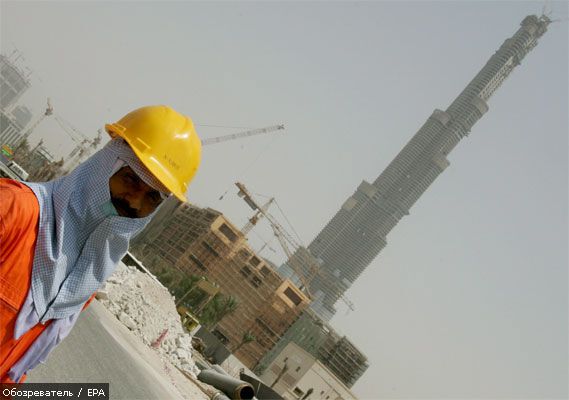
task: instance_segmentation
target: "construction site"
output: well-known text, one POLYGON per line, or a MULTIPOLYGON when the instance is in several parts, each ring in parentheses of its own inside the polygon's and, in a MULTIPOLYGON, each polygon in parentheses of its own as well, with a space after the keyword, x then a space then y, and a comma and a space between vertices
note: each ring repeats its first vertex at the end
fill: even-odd
MULTIPOLYGON (((370 368, 372 359, 351 336, 343 333, 335 326, 337 311, 354 312, 360 303, 351 298, 349 290, 388 244, 388 235, 410 214, 410 210, 450 165, 448 156, 489 110, 489 99, 547 31, 552 21, 545 13, 524 17, 516 31, 498 49, 446 109, 435 109, 387 166, 371 180, 361 179, 341 201, 309 240, 300 236, 274 195, 259 195, 252 175, 238 174, 236 165, 219 166, 220 173, 231 175, 232 183, 215 203, 200 204, 180 201, 183 197, 165 194, 151 220, 124 243, 128 250, 104 284, 96 292, 94 301, 78 324, 79 335, 69 337, 49 365, 41 365, 29 375, 28 383, 59 381, 107 381, 119 388, 114 398, 230 399, 347 400, 362 398, 353 389, 370 368), (236 224, 223 205, 222 200, 238 205, 244 223, 236 224), (91 374, 76 354, 93 359, 104 375, 91 374), (260 228, 269 233, 270 241, 256 233, 260 228), (84 341, 83 353, 73 353, 84 341)), ((0 177, 25 182, 47 182, 66 176, 116 138, 105 126, 92 135, 84 134, 63 106, 44 93, 43 111, 36 116, 22 100, 32 87, 33 74, 16 50, 0 56, 0 177), (72 150, 65 153, 47 144, 46 123, 57 130, 72 150)), ((202 127, 230 129, 235 133, 200 138, 207 152, 222 144, 243 151, 243 158, 253 166, 270 144, 255 157, 240 144, 286 135, 289 125, 272 121, 259 127, 227 126, 222 118, 202 127)), ((376 315, 367 314, 361 330, 374 338, 381 329, 372 323, 376 315)), ((412 333, 429 342, 428 331, 423 338, 419 318, 409 317, 412 333)), ((312 197, 312 185, 303 189, 287 188, 298 197, 312 197)), ((297 138, 300 152, 317 152, 297 138)), ((407 366, 394 359, 386 361, 404 370, 407 366)), ((269 169, 276 161, 272 160, 253 170, 269 169)), ((403 307, 400 300, 384 307, 403 307)), ((300 200, 302 212, 311 213, 300 200)), ((285 167, 286 178, 295 179, 285 167)), ((345 170, 352 162, 343 160, 345 170)), ((329 143, 318 145, 321 152, 329 143)), ((399 395, 393 383, 393 396, 399 395)))

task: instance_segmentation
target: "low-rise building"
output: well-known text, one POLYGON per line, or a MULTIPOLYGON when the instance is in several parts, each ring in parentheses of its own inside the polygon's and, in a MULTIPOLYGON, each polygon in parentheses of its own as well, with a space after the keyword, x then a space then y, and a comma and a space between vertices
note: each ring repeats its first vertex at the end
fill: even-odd
POLYGON ((281 339, 261 361, 255 369, 256 373, 261 374, 284 350, 292 342, 317 359, 338 377, 344 385, 351 388, 369 367, 368 359, 347 337, 339 334, 335 329, 318 317, 314 311, 307 308, 281 338, 281 339))
POLYGON ((338 400, 356 399, 355 395, 330 370, 313 355, 306 351, 293 342, 287 344, 280 354, 270 364, 260 377, 269 386, 287 400, 309 399, 338 400))

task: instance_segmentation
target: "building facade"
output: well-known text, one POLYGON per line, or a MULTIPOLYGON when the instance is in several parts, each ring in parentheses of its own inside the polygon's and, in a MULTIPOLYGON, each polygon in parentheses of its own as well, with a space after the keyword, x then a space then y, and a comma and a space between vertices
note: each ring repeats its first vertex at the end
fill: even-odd
POLYGON ((31 120, 33 116, 33 115, 29 108, 25 106, 19 105, 13 108, 11 113, 14 118, 17 125, 23 129, 28 125, 31 120))
POLYGON ((289 343, 271 363, 260 377, 266 385, 270 386, 286 400, 308 399, 341 400, 356 399, 356 397, 331 370, 311 354, 294 343, 289 343))
POLYGON ((7 145, 13 148, 17 146, 21 142, 23 138, 23 127, 19 125, 16 119, 11 115, 7 113, 0 109, 0 145, 7 145))
POLYGON ((23 94, 30 86, 30 82, 27 76, 22 69, 17 66, 15 62, 5 55, 0 54, 0 146, 5 145, 12 147, 16 146, 23 138, 22 134, 25 126, 30 122, 32 115, 29 109, 23 106, 14 106, 23 94))
POLYGON ((186 204, 173 204, 174 210, 170 216, 162 218, 155 226, 149 228, 132 251, 141 261, 151 268, 152 260, 160 259, 187 275, 205 276, 219 287, 222 294, 233 297, 237 302, 237 309, 223 318, 212 330, 240 360, 249 368, 253 368, 259 361, 280 339, 282 335, 308 306, 310 300, 290 280, 282 278, 267 261, 257 255, 248 245, 245 236, 228 220, 218 211, 209 208, 205 209, 186 204), (253 335, 255 340, 248 343, 242 343, 245 333, 253 335))
POLYGON ((0 109, 7 110, 15 104, 26 90, 30 87, 30 82, 27 75, 7 56, 0 54, 0 109))
POLYGON ((346 387, 351 388, 365 372, 369 366, 368 358, 346 337, 339 334, 329 325, 320 319, 311 309, 306 309, 275 346, 261 361, 255 371, 259 374, 264 373, 268 365, 273 363, 290 343, 294 343, 321 363, 337 377, 346 387))
MULTIPOLYGON (((340 209, 308 246, 311 256, 318 260, 323 273, 314 277, 308 286, 314 298, 311 306, 324 320, 329 321, 335 313, 334 305, 386 245, 387 236, 403 217, 409 214, 409 210, 434 181, 450 165, 447 156, 462 139, 469 134, 473 126, 488 110, 487 101, 531 49, 537 45, 538 40, 546 31, 550 21, 546 16, 537 17, 532 15, 525 18, 517 32, 510 38, 506 40, 474 78, 445 111, 436 109, 424 124, 382 173, 372 182, 362 181, 353 195, 346 200, 340 209)), ((285 264, 280 271, 285 276, 289 276, 291 272, 285 264)))

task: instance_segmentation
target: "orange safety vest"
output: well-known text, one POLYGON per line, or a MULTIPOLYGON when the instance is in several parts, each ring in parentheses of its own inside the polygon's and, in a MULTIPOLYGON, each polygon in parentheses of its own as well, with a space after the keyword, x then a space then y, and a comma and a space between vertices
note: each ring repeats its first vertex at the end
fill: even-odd
MULTIPOLYGON (((17 316, 26 298, 30 288, 35 244, 38 232, 39 204, 32 190, 18 181, 0 178, 0 383, 15 383, 8 377, 7 373, 14 364, 23 356, 34 341, 51 322, 39 323, 17 340, 13 339, 13 334, 17 316)), ((18 383, 23 383, 27 376, 24 375, 18 383)), ((92 300, 94 294, 85 305, 84 310, 92 300)))

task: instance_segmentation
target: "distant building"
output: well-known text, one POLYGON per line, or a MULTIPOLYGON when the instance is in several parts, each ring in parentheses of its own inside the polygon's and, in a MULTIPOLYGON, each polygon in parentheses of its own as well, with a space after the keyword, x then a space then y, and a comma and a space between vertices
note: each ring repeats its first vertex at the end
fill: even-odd
POLYGON ((0 109, 6 110, 15 104, 22 95, 30 86, 29 80, 26 74, 11 60, 7 56, 0 54, 0 109))
POLYGON ((338 334, 332 327, 320 319, 311 309, 306 309, 283 336, 277 344, 261 361, 255 371, 260 374, 279 356, 290 343, 294 343, 323 364, 346 386, 351 388, 370 366, 367 357, 347 338, 338 334))
POLYGON ((205 276, 220 287, 221 293, 234 297, 238 303, 237 310, 224 317, 213 331, 240 360, 249 368, 253 368, 258 362, 280 339, 282 335, 308 305, 309 300, 290 280, 284 279, 263 259, 255 254, 240 231, 218 211, 208 208, 204 209, 194 206, 172 201, 167 206, 174 211, 168 216, 162 216, 159 222, 145 230, 131 251, 150 269, 156 260, 164 261, 172 267, 189 275, 200 275, 205 276), (255 336, 254 342, 242 344, 242 338, 247 331, 255 336))
POLYGON ((22 128, 16 121, 12 116, 0 109, 0 146, 4 145, 8 145, 13 149, 20 143, 23 137, 22 134, 22 128))
POLYGON ((357 399, 355 395, 327 367, 311 354, 292 342, 287 344, 260 377, 266 385, 271 386, 279 394, 288 400, 308 399, 339 400, 357 399))
POLYGON ((28 107, 20 105, 17 105, 19 106, 14 107, 11 113, 14 118, 16 123, 22 130, 28 125, 31 120, 33 116, 32 112, 30 111, 28 107))
POLYGON ((37 154, 39 158, 44 160, 48 163, 56 162, 54 157, 43 145, 39 145, 36 149, 34 153, 38 153, 37 154))
POLYGON ((41 172, 42 169, 47 168, 51 164, 55 162, 54 156, 41 144, 38 144, 33 150, 28 161, 28 167, 29 171, 35 175, 41 172))
MULTIPOLYGON (((310 281, 309 289, 314 297, 311 307, 324 320, 329 321, 335 313, 335 304, 387 244, 387 236, 441 173, 449 166, 448 155, 462 139, 468 135, 475 124, 488 110, 487 102, 513 70, 538 43, 538 39, 546 32, 551 20, 543 15, 539 17, 533 15, 525 17, 516 33, 505 41, 473 79, 445 111, 436 109, 419 130, 381 174, 371 183, 363 180, 353 195, 344 202, 338 211, 308 246, 311 255, 318 260, 324 273, 310 281)), ((291 270, 286 264, 280 270, 284 276, 290 276, 291 270)))

